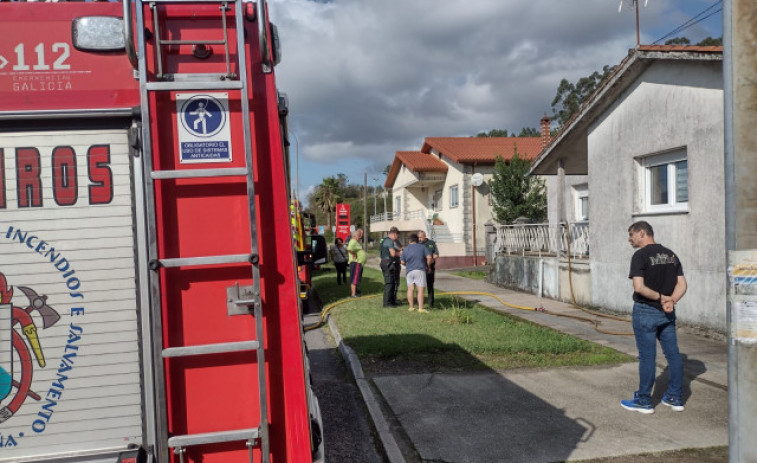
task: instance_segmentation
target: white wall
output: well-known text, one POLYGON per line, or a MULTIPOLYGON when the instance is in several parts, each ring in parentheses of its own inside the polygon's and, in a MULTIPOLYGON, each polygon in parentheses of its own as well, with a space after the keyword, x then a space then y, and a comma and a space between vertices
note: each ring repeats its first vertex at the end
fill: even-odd
POLYGON ((631 311, 632 286, 628 278, 630 259, 634 251, 627 242, 627 227, 637 220, 646 220, 654 227, 656 240, 679 254, 689 285, 689 290, 676 309, 681 321, 725 330, 725 258, 724 231, 723 100, 721 63, 668 62, 655 62, 588 130, 588 158, 590 185, 590 216, 592 295, 595 304, 613 309, 631 311), (686 147, 688 164, 689 207, 686 213, 643 214, 639 207, 640 190, 638 157, 661 152, 680 147, 686 147))
POLYGON ((396 214, 396 198, 401 197, 401 213, 412 210, 412 203, 409 208, 407 203, 408 199, 408 194, 405 187, 417 180, 417 174, 404 166, 401 166, 392 188, 392 209, 396 214))
MULTIPOLYGON (((413 187, 407 188, 420 178, 417 174, 403 166, 398 174, 393 186, 392 205, 396 204, 396 198, 400 196, 402 203, 402 212, 421 210, 426 211, 426 217, 431 218, 436 212, 453 236, 461 237, 461 242, 450 248, 457 255, 473 255, 472 191, 475 190, 476 228, 476 240, 477 254, 483 256, 486 248, 485 224, 490 221, 494 221, 492 209, 489 203, 489 183, 493 175, 493 166, 476 166, 473 172, 481 173, 484 177, 484 184, 473 189, 470 181, 472 166, 457 163, 442 155, 440 160, 449 166, 445 180, 437 186, 422 189, 413 187), (450 208, 450 186, 458 186, 458 207, 450 208), (430 209, 434 193, 440 188, 442 192, 440 204, 441 208, 437 211, 430 209)), ((438 152, 432 150, 432 155, 439 156, 438 152)))
MULTIPOLYGON (((477 251, 477 255, 484 255, 486 250, 485 233, 486 235, 485 224, 488 222, 495 222, 491 205, 489 203, 489 195, 490 191, 489 184, 493 176, 494 166, 475 166, 471 172, 483 174, 483 185, 476 187, 472 187, 470 180, 470 175, 467 176, 468 182, 469 197, 474 196, 475 200, 476 245, 477 251), (474 195, 469 194, 472 189, 474 195)), ((473 207, 472 201, 468 201, 465 207, 470 209, 472 213, 473 207)), ((470 223, 471 229, 473 224, 470 223)))
MULTIPOLYGON (((452 234, 457 234, 462 235, 464 231, 464 207, 465 177, 462 164, 456 163, 443 155, 440 159, 448 165, 447 175, 442 190, 441 211, 438 212, 440 219, 445 223, 452 234), (458 206, 454 208, 450 207, 450 187, 457 184, 458 190, 458 206)), ((438 154, 434 149, 433 154, 438 154)))
MULTIPOLYGON (((558 197, 559 179, 558 175, 541 176, 545 181, 545 185, 547 194, 547 220, 554 236, 560 236, 561 224, 562 218, 559 217, 558 197)), ((571 224, 577 221, 576 216, 574 192, 577 185, 589 184, 589 175, 566 175, 563 196, 565 203, 565 217, 571 224)), ((592 201, 591 190, 589 196, 589 205, 592 201)))

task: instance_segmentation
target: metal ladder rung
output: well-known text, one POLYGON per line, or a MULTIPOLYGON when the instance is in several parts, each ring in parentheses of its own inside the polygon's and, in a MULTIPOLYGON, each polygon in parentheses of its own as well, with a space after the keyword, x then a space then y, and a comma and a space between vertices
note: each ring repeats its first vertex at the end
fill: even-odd
POLYGON ((244 86, 242 82, 237 80, 215 81, 189 81, 173 82, 146 82, 146 88, 148 91, 187 90, 193 90, 197 91, 206 90, 241 90, 244 86))
POLYGON ((199 266, 236 263, 250 263, 252 255, 250 254, 239 254, 237 255, 228 255, 214 256, 196 257, 174 258, 160 259, 159 261, 162 267, 168 268, 194 266, 199 266))
POLYGON ((220 4, 234 4, 237 0, 144 0, 143 3, 152 4, 193 4, 197 3, 220 4))
POLYGON ((168 440, 168 446, 172 448, 176 448, 216 443, 230 442, 235 441, 252 441, 257 440, 259 436, 259 432, 258 428, 237 430, 183 435, 170 437, 168 440))
POLYGON ((225 40, 174 40, 167 40, 161 39, 157 41, 159 45, 226 45, 228 42, 225 40))
POLYGON ((242 352, 256 350, 259 346, 258 341, 242 341, 238 342, 221 343, 201 345, 178 347, 167 348, 162 351, 163 358, 171 358, 193 356, 210 354, 242 352))
POLYGON ((212 168, 210 169, 173 170, 153 171, 150 174, 151 178, 155 180, 187 178, 208 178, 217 177, 240 176, 247 176, 247 168, 212 168))
POLYGON ((198 82, 202 83, 211 82, 241 82, 236 79, 236 75, 231 76, 227 73, 220 73, 217 72, 213 73, 165 73, 162 82, 198 82))

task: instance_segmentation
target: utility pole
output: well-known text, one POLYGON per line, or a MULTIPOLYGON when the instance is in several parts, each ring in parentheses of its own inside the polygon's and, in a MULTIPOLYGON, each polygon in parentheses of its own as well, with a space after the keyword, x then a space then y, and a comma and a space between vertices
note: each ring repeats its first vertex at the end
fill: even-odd
MULTIPOLYGON (((640 46, 640 38, 639 15, 639 0, 631 0, 635 8, 636 24, 636 41, 637 47, 640 46)), ((619 9, 618 8, 619 13, 622 12, 623 3, 627 0, 620 0, 619 9)), ((647 2, 649 0, 645 0, 645 7, 647 2)))
POLYGON ((364 233, 363 248, 366 249, 369 236, 368 220, 367 197, 367 172, 364 172, 364 192, 363 197, 364 225, 363 230, 364 228, 364 233))
POLYGON ((757 461, 757 396, 757 325, 757 189, 754 182, 757 177, 757 133, 753 130, 757 121, 757 90, 752 77, 757 74, 757 45, 753 39, 757 26, 757 4, 752 0, 725 0, 723 4, 724 24, 724 64, 725 162, 726 247, 727 251, 728 288, 727 309, 728 349, 729 458, 730 463, 757 461))
POLYGON ((634 0, 635 7, 636 23, 636 36, 637 40, 636 42, 638 47, 640 46, 639 15, 639 9, 638 0, 634 0))

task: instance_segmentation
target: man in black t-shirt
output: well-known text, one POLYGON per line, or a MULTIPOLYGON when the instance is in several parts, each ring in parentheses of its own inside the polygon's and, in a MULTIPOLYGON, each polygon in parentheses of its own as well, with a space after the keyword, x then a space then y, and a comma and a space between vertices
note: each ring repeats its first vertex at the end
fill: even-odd
POLYGON ((669 375, 668 387, 662 398, 662 403, 676 411, 683 411, 682 390, 683 364, 678 348, 675 326, 675 305, 683 296, 686 291, 687 285, 679 258, 672 251, 655 242, 653 229, 649 223, 641 221, 630 226, 628 230, 629 235, 628 242, 637 250, 632 257, 629 276, 633 283, 633 297, 634 303, 632 316, 634 333, 639 354, 639 390, 635 392, 633 399, 621 401, 621 406, 627 409, 647 414, 654 413, 651 395, 656 373, 656 341, 659 341, 668 363, 669 375))

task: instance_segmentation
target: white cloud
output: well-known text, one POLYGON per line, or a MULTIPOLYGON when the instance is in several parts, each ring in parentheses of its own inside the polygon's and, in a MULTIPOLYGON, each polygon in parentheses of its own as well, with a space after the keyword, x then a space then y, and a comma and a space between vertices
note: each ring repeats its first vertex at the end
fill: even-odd
MULTIPOLYGON (((517 130, 525 126, 537 127, 542 114, 551 114, 550 102, 562 77, 573 81, 608 64, 617 64, 635 44, 634 15, 629 9, 618 15, 617 3, 604 0, 381 0, 337 0, 326 2, 299 0, 269 0, 272 18, 279 27, 284 59, 276 69, 279 88, 290 96, 290 126, 298 134, 302 161, 333 168, 341 160, 364 160, 365 164, 388 165, 397 150, 419 149, 423 137, 474 135, 480 131, 498 128, 517 130)), ((648 7, 642 10, 643 39, 650 42, 685 20, 678 5, 702 3, 701 9, 712 3, 707 0, 651 0, 648 7)))

